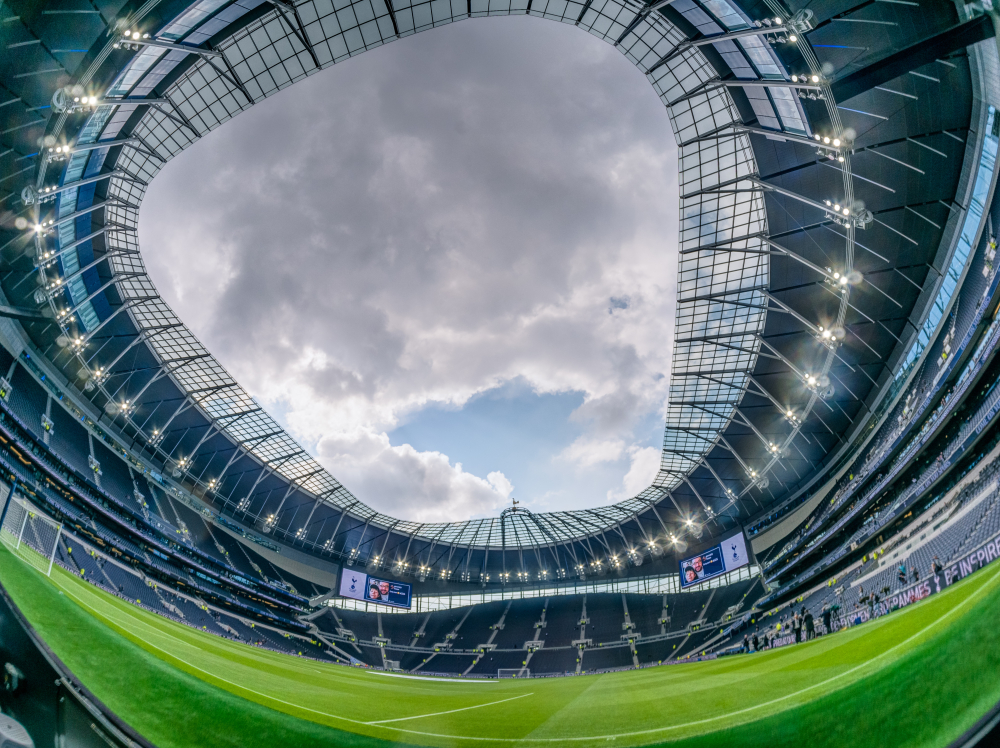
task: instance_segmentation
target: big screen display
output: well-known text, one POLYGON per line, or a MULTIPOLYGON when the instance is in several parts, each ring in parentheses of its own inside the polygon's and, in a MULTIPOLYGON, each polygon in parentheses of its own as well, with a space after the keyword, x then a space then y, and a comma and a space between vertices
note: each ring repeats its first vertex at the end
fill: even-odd
POLYGON ((357 600, 377 603, 405 609, 411 608, 412 590, 412 584, 378 578, 367 574, 349 569, 345 569, 342 575, 340 587, 340 596, 357 600))
POLYGON ((717 545, 709 548, 696 555, 683 559, 680 563, 680 579, 682 587, 692 586, 734 570, 748 564, 749 560, 744 536, 741 532, 723 540, 717 545))

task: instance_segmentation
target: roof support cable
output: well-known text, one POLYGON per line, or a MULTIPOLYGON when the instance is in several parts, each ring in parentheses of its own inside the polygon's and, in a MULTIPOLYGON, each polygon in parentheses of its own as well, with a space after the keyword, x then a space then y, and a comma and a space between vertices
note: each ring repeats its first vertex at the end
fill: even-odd
MULTIPOLYGON (((234 462, 242 455, 250 454, 245 444, 237 444, 233 454, 230 458, 217 479, 217 483, 221 485, 223 479, 234 462)), ((240 414, 237 421, 245 416, 263 409, 259 408, 240 414)), ((263 439, 269 438, 275 434, 268 434, 263 439)), ((233 424, 226 424, 227 428, 233 424)))
POLYGON ((726 131, 731 131, 731 136, 736 136, 742 134, 756 134, 772 140, 802 145, 817 148, 819 152, 826 151, 839 155, 850 149, 849 145, 837 139, 831 140, 829 143, 802 135, 751 125, 747 125, 740 122, 730 122, 705 134, 697 136, 678 144, 678 148, 704 141, 726 137, 726 131))
MULTIPOLYGON (((134 256, 139 254, 138 250, 119 248, 114 248, 87 264, 80 267, 72 273, 63 277, 51 279, 51 283, 46 283, 47 291, 45 291, 50 301, 54 302, 60 292, 64 291, 73 280, 81 276, 87 271, 92 269, 104 262, 123 256, 134 256)), ((49 262, 45 265, 39 265, 30 272, 39 271, 42 282, 49 281, 44 271, 49 262)), ((105 228, 91 236, 104 234, 113 229, 105 228)), ((60 309, 57 313, 57 320, 67 316, 60 309)))
MULTIPOLYGON (((203 354, 189 356, 167 361, 161 361, 161 366, 155 375, 136 393, 127 400, 131 403, 138 403, 141 398, 149 387, 157 381, 184 368, 190 364, 211 357, 211 354, 205 353, 203 354), (171 364, 177 364, 172 367, 171 364)), ((210 425, 209 432, 213 428, 219 429, 213 421, 210 425)))
MULTIPOLYGON (((85 304, 91 301, 108 288, 120 281, 148 275, 144 272, 138 272, 115 274, 107 281, 94 291, 78 303, 67 309, 64 316, 68 317, 76 312, 85 304)), ((70 347, 80 347, 72 343, 70 347)))
POLYGON ((173 113, 161 106, 154 104, 151 108, 156 110, 165 116, 179 126, 183 128, 187 128, 194 135, 196 139, 200 139, 201 135, 182 111, 178 108, 168 99, 174 111, 173 113))
MULTIPOLYGON (((349 511, 361 501, 357 500, 355 502, 341 509, 341 513, 338 522, 329 538, 323 546, 324 550, 325 550, 333 555, 337 536, 339 533, 339 529, 344 519, 349 511)), ((247 500, 250 500, 250 495, 248 493, 247 500)))
POLYGON ((215 57, 221 57, 222 53, 212 49, 207 49, 191 45, 169 42, 151 38, 130 38, 126 39, 124 35, 120 35, 118 44, 130 45, 133 49, 139 47, 152 47, 182 52, 186 54, 194 54, 204 58, 215 57))
POLYGON ((648 13, 648 11, 644 12, 645 9, 640 10, 615 41, 613 45, 616 48, 629 34, 635 30, 648 13))
POLYGON ((52 231, 63 224, 116 203, 122 202, 116 197, 112 197, 96 202, 88 207, 77 210, 60 218, 53 218, 39 223, 40 229, 34 229, 28 232, 25 236, 30 236, 37 233, 48 233, 52 231))
MULTIPOLYGON (((771 88, 780 88, 792 90, 798 93, 804 91, 823 92, 824 86, 813 83, 809 83, 804 80, 800 82, 794 82, 771 80, 723 80, 716 77, 707 80, 697 86, 693 89, 667 104, 668 109, 701 94, 708 94, 715 90, 722 88, 766 89, 771 88)), ((811 98, 819 98, 822 94, 813 93, 811 98)))
MULTIPOLYGON (((750 37, 777 35, 788 33, 786 27, 765 25, 741 30, 686 40, 681 42, 656 63, 655 67, 668 63, 688 50, 697 47, 750 37)), ((776 85, 771 87, 784 87, 807 90, 818 90, 819 86, 809 85, 804 79, 800 85, 796 79, 794 82, 773 81, 776 85)), ((774 43, 787 41, 787 37, 777 36, 773 39, 767 39, 769 43, 774 43)), ((741 84, 745 81, 718 81, 725 86, 741 84)), ((816 93, 811 97, 816 99, 816 93)))
POLYGON ((86 243, 99 236, 105 235, 110 232, 124 230, 116 226, 110 226, 106 225, 63 246, 56 252, 49 253, 42 251, 35 259, 33 268, 30 272, 42 271, 47 267, 55 263, 56 260, 81 245, 86 243))
MULTIPOLYGON (((143 329, 106 367, 97 367, 99 371, 107 372, 103 376, 110 375, 115 366, 132 348, 145 340, 169 331, 178 327, 183 327, 183 323, 175 323, 159 327, 143 329)), ((127 308, 151 300, 160 298, 159 296, 128 300, 117 309, 96 328, 85 335, 83 339, 84 347, 91 340, 96 333, 116 315, 127 308)), ((90 369, 93 358, 83 360, 90 369)))
POLYGON ((669 61, 677 47, 675 46, 661 57, 645 71, 645 75, 650 76, 658 69, 669 61))
POLYGON ((901 160, 890 156, 872 147, 868 147, 861 150, 861 152, 869 152, 901 165, 922 175, 926 175, 925 171, 901 160))
MULTIPOLYGON (((769 454, 774 455, 779 454, 775 450, 776 444, 765 437, 742 411, 737 407, 733 405, 734 416, 739 416, 739 422, 741 422, 753 432, 764 446, 769 454)), ((716 417, 725 419, 724 415, 704 406, 690 403, 690 407, 697 409, 716 417)), ((730 420, 736 420, 735 418, 730 420)))
POLYGON ((104 148, 109 148, 121 146, 128 146, 145 155, 154 157, 163 162, 161 157, 147 148, 137 136, 129 137, 106 141, 96 141, 92 143, 61 146, 62 150, 50 148, 43 152, 43 159, 48 162, 64 160, 77 153, 87 152, 104 148))
POLYGON ((756 176, 750 176, 745 178, 763 190, 780 194, 822 211, 827 214, 829 218, 842 225, 859 228, 865 228, 874 219, 871 211, 865 210, 855 212, 850 204, 852 200, 845 198, 844 205, 838 208, 839 203, 835 204, 827 200, 828 204, 814 200, 782 187, 764 181, 756 176))
POLYGON ((219 55, 228 71, 228 73, 217 66, 211 57, 203 57, 204 61, 215 70, 218 75, 226 80, 243 94, 251 106, 255 103, 234 69, 225 56, 220 51, 219 55))
MULTIPOLYGON (((293 33, 310 55, 317 69, 322 68, 301 18, 294 3, 287 0, 268 0, 278 10, 279 14, 293 33), (293 14, 297 26, 292 24, 287 15, 289 11, 293 14)), ((391 0, 386 0, 386 5, 392 22, 395 35, 399 38, 399 32, 391 0)))
POLYGON ((123 178, 130 177, 124 169, 116 169, 112 171, 85 178, 59 186, 39 188, 29 185, 22 190, 21 197, 25 205, 36 205, 53 200, 58 195, 64 192, 94 183, 115 178, 123 178))

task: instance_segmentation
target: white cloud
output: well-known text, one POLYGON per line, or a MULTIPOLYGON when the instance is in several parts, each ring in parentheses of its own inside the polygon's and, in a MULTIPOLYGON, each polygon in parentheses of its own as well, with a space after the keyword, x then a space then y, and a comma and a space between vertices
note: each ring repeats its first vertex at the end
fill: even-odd
POLYGON ((507 477, 501 471, 494 471, 487 474, 487 481, 495 491, 505 500, 509 499, 514 489, 513 485, 507 477))
MULTIPOLYGON (((572 28, 515 18, 456 25, 411 37, 325 71, 277 95, 203 139, 168 165, 151 185, 140 215, 140 238, 149 271, 162 294, 228 369, 357 496, 374 507, 410 519, 457 519, 492 512, 512 494, 502 454, 478 478, 444 453, 391 444, 387 433, 428 404, 461 406, 473 396, 519 378, 539 393, 583 392, 584 402, 572 417, 581 435, 571 446, 556 445, 553 471, 632 460, 622 491, 637 485, 649 461, 636 428, 664 410, 669 378, 676 261, 676 163, 666 112, 647 83, 617 51, 572 28)), ((574 505, 602 503, 604 485, 589 496, 572 495, 574 505)))
POLYGON ((586 467, 605 462, 614 462, 621 458, 626 446, 624 440, 610 440, 598 441, 582 437, 576 440, 560 454, 561 458, 575 463, 581 466, 586 467))
POLYGON ((376 495, 382 498, 378 508, 382 511, 419 522, 451 521, 458 517, 475 517, 493 513, 504 506, 514 487, 501 471, 491 472, 486 480, 464 471, 461 464, 452 465, 446 455, 431 451, 419 452, 408 444, 393 446, 385 434, 356 434, 352 439, 325 438, 319 442, 319 456, 328 466, 360 495, 376 495))
POLYGON ((633 446, 628 449, 630 461, 630 467, 624 478, 620 489, 607 492, 609 500, 617 501, 634 496, 646 488, 649 487, 659 471, 661 459, 661 450, 650 447, 642 448, 633 446))

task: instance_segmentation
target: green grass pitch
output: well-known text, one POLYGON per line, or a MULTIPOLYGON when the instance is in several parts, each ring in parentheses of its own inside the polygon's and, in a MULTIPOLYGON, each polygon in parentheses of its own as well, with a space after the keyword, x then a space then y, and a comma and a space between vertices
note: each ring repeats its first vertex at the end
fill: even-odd
POLYGON ((871 623, 809 643, 765 653, 601 675, 501 681, 424 680, 401 678, 269 652, 206 634, 136 608, 57 568, 49 579, 5 549, 0 550, 0 582, 57 655, 109 707, 157 746, 380 746, 407 744, 448 747, 640 745, 725 746, 943 746, 954 740, 1000 699, 1000 636, 996 621, 1000 605, 1000 564, 989 567, 940 594, 871 623))

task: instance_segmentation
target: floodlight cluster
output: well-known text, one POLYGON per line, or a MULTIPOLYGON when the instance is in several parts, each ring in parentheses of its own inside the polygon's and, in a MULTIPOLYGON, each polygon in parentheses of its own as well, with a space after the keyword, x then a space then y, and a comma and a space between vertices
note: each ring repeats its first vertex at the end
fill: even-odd
POLYGON ((125 31, 119 40, 112 44, 114 49, 127 49, 135 51, 139 50, 143 45, 137 42, 149 39, 150 34, 137 31, 125 31))

